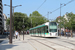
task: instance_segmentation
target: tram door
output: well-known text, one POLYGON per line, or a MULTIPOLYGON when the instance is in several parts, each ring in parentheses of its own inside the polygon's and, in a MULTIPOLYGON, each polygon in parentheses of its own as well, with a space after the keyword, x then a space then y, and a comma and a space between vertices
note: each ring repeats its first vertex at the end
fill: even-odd
POLYGON ((38 37, 39 35, 39 27, 37 31, 38 31, 38 37))
POLYGON ((39 28, 39 31, 41 37, 41 28, 39 28))

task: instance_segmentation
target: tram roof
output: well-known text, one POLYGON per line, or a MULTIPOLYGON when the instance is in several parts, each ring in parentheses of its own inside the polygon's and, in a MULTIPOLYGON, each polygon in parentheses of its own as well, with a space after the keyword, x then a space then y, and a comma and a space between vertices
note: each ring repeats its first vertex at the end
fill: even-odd
POLYGON ((45 25, 41 25, 30 29, 31 30, 42 27, 47 26, 45 25))

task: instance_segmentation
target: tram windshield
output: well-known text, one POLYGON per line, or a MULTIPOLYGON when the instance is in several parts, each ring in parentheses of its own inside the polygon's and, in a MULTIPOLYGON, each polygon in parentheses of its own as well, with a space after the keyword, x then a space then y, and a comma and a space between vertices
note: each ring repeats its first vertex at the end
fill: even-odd
POLYGON ((55 22, 50 22, 49 27, 49 31, 52 32, 57 32, 57 23, 55 22))

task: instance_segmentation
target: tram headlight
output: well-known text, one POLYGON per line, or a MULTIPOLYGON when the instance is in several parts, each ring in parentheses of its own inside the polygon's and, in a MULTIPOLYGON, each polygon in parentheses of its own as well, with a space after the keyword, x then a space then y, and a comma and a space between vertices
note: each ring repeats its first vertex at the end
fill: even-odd
POLYGON ((57 33, 56 34, 57 36, 57 33))
POLYGON ((51 33, 50 34, 51 36, 51 33))

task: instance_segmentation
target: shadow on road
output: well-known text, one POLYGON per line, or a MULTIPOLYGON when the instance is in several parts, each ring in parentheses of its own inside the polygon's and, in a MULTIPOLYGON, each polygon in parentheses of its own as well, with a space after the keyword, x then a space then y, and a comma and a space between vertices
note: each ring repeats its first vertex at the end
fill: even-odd
POLYGON ((61 39, 58 37, 44 37, 42 38, 51 39, 61 39))

